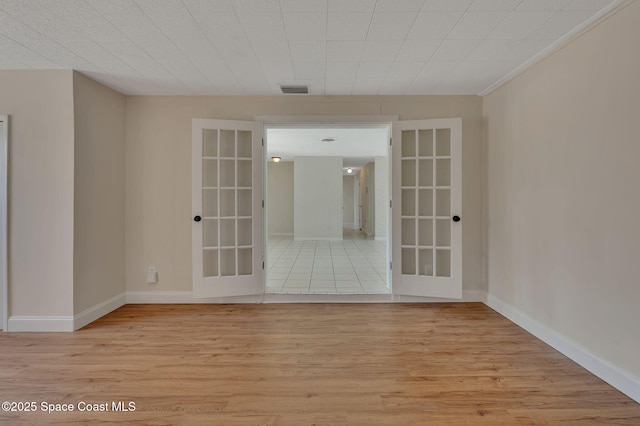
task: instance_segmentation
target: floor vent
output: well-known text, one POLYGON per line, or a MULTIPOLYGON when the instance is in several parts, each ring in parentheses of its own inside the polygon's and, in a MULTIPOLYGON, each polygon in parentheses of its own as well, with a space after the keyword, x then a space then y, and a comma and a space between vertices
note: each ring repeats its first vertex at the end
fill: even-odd
POLYGON ((309 93, 309 89, 307 85, 281 85, 281 90, 283 94, 307 94, 309 93))

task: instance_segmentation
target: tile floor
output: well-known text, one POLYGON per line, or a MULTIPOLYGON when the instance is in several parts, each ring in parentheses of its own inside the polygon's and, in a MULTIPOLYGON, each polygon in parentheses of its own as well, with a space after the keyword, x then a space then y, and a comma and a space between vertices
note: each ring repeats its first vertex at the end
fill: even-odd
POLYGON ((268 239, 267 293, 290 294, 389 294, 386 282, 386 242, 367 238, 363 231, 344 229, 344 241, 296 241, 290 236, 273 236, 268 239))

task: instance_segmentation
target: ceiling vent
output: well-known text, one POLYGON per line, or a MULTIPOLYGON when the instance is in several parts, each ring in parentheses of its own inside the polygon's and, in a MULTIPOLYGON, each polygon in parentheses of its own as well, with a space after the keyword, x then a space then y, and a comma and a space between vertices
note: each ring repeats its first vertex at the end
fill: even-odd
POLYGON ((307 85, 281 85, 281 90, 283 94, 307 94, 309 93, 309 89, 307 85))

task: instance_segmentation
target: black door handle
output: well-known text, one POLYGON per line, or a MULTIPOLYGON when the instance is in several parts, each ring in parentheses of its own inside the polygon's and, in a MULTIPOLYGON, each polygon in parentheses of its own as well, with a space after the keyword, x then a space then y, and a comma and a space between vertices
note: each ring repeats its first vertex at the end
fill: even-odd
POLYGON ((458 215, 454 215, 452 218, 453 221, 455 222, 459 222, 461 219, 458 215))
POLYGON ((200 222, 201 220, 201 216, 197 215, 192 219, 196 222, 200 222))

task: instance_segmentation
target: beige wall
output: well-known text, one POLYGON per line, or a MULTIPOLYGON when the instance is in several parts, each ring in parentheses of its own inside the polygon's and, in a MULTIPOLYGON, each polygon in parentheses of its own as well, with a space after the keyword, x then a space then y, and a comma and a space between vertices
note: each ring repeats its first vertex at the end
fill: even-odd
POLYGON ((463 206, 465 217, 463 236, 463 277, 465 289, 484 289, 482 248, 483 244, 482 129, 482 98, 475 96, 337 96, 321 97, 307 96, 297 97, 276 96, 272 97, 127 97, 126 138, 126 281, 127 291, 192 291, 191 256, 191 118, 211 118, 253 120, 256 115, 397 115, 403 120, 428 118, 463 117, 463 206), (157 284, 149 285, 144 282, 144 273, 150 264, 156 266, 162 278, 157 284))
POLYGON ((351 229, 355 227, 355 197, 355 175, 343 175, 343 227, 351 229))
POLYGON ((74 178, 73 75, 71 71, 0 71, 0 112, 10 114, 9 155, 8 236, 9 278, 9 316, 73 316, 73 210, 74 178))
POLYGON ((74 248, 74 312, 78 314, 124 292, 124 190, 125 186, 124 159, 124 139, 125 97, 118 93, 78 73, 74 73, 73 84, 75 120, 75 145, 74 248))
POLYGON ((485 98, 484 109, 488 147, 488 278, 491 294, 585 348, 593 354, 640 378, 639 352, 640 294, 638 261, 640 257, 640 200, 636 188, 640 181, 638 121, 640 114, 640 56, 637 51, 640 40, 640 2, 634 2, 626 8, 485 98))
POLYGON ((361 213, 361 218, 360 229, 366 233, 369 236, 373 237, 375 234, 375 207, 374 203, 375 198, 374 175, 374 163, 371 162, 364 165, 360 170, 358 174, 360 192, 359 196, 361 213))
POLYGON ((343 239, 342 216, 343 189, 342 174, 343 157, 320 156, 308 157, 299 156, 294 158, 294 239, 324 239, 339 240, 343 239))
POLYGON ((294 227, 294 162, 282 162, 276 163, 269 161, 267 165, 267 235, 293 235, 294 227))

